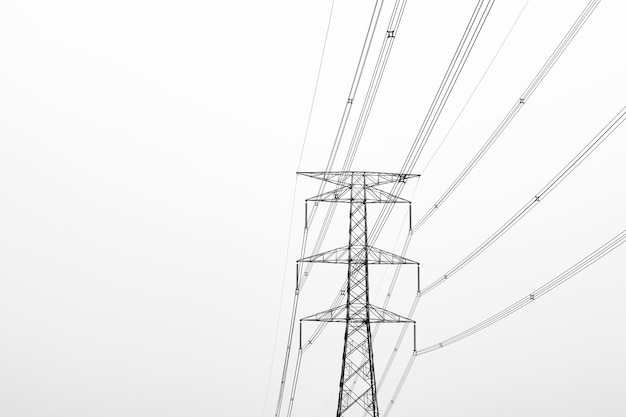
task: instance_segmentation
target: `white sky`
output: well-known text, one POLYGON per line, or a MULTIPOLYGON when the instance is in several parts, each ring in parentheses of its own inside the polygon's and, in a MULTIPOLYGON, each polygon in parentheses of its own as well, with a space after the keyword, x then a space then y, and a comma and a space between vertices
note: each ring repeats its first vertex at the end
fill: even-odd
MULTIPOLYGON (((317 182, 302 178, 297 181, 292 232, 289 236, 295 176, 331 2, 57 1, 3 1, 0 8, 0 416, 273 416, 304 216, 303 200, 317 193, 317 182), (264 405, 277 324, 278 340, 266 409, 264 405)), ((626 371, 625 247, 619 248, 550 294, 483 333, 418 359, 392 415, 625 416, 622 378, 626 371)), ((604 0, 529 102, 465 182, 414 238, 408 256, 421 262, 425 284, 441 276, 519 209, 626 104, 625 2, 604 0)), ((621 127, 537 208, 481 256, 422 301, 417 313, 419 346, 429 345, 467 328, 536 289, 625 228, 626 126, 621 127)), ((398 171, 476 2, 446 0, 409 3, 354 169, 398 171)), ((583 0, 532 0, 465 112, 420 181, 413 199, 414 220, 430 207, 502 119, 587 3, 583 0)), ((373 1, 337 0, 317 97, 301 170, 322 170, 328 157, 373 1)), ((498 0, 420 162, 417 174, 449 129, 526 0, 498 0)), ((337 324, 305 355, 294 417, 332 415, 337 396, 342 330, 337 324)), ((328 308, 346 273, 342 267, 315 267, 302 298, 298 318, 328 308)), ((375 342, 377 370, 382 368, 399 329, 391 325, 375 342)), ((339 209, 325 249, 346 244, 347 211, 339 209)), ((389 308, 405 315, 412 299, 412 275, 407 276, 389 308)), ((377 246, 391 251, 401 230, 402 212, 396 211, 377 246)), ((384 294, 390 275, 382 268, 372 273, 372 287, 384 294)), ((408 339, 393 376, 397 379, 411 352, 408 339)), ((379 392, 384 410, 394 381, 379 392)))

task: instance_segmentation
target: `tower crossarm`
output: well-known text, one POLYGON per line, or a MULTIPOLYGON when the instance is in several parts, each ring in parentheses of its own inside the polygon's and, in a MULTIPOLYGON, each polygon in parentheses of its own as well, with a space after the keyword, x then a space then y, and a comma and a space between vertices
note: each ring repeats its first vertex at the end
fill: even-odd
MULTIPOLYGON (((380 307, 370 304, 366 307, 369 309, 369 322, 374 324, 375 323, 415 323, 415 321, 380 307)), ((328 322, 346 322, 347 305, 344 304, 303 318, 299 321, 328 322)))
POLYGON ((298 172, 297 174, 317 179, 338 185, 345 185, 352 184, 354 178, 358 178, 360 184, 367 186, 375 186, 401 182, 420 176, 416 174, 404 173, 370 172, 368 171, 330 171, 328 172, 298 172))
MULTIPOLYGON (((365 186, 363 192, 366 203, 410 203, 410 201, 380 189, 373 186, 365 186)), ((333 190, 328 191, 314 197, 309 198, 304 201, 308 202, 320 202, 343 203, 351 203, 352 201, 350 195, 350 186, 343 186, 333 190)))
MULTIPOLYGON (((367 250, 367 256, 363 259, 366 259, 368 264, 382 264, 386 265, 397 264, 419 264, 417 262, 389 252, 371 246, 361 247, 354 245, 352 250, 367 250)), ((313 255, 299 260, 297 262, 323 263, 350 264, 350 249, 348 245, 338 248, 334 249, 318 254, 313 255)))

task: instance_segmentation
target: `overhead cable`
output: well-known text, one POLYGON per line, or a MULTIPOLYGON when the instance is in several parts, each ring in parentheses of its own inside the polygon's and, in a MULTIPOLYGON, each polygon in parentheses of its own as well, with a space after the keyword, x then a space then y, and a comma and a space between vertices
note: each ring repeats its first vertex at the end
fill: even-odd
POLYGON ((407 0, 396 1, 386 32, 384 40, 376 63, 359 117, 354 131, 352 139, 343 164, 342 171, 349 171, 351 167, 358 148, 374 102, 381 81, 386 68, 394 41, 398 35, 399 26, 406 6, 407 0))
POLYGON ((603 143, 626 118, 626 107, 623 107, 617 114, 583 149, 562 168, 560 172, 556 175, 540 190, 517 212, 480 245, 437 280, 425 287, 422 293, 426 294, 447 280, 470 262, 497 240, 520 220, 546 197, 592 153, 603 143))
MULTIPOLYGON (((461 39, 456 51, 423 122, 404 162, 400 172, 405 173, 411 173, 421 154, 451 94, 483 27, 495 0, 479 1, 461 39)), ((392 205, 384 204, 380 214, 374 224, 370 237, 372 244, 377 239, 392 210, 392 205)), ((396 183, 393 187, 391 193, 395 195, 400 195, 405 183, 396 183)))
POLYGON ((300 373, 301 364, 303 351, 301 346, 298 350, 295 369, 293 379, 291 393, 290 395, 288 408, 287 417, 291 417, 293 410, 294 402, 296 393, 297 385, 300 373))
MULTIPOLYGON (((407 0, 395 0, 394 7, 392 11, 380 50, 378 58, 373 72, 371 78, 354 132, 342 169, 342 171, 346 171, 350 169, 366 125, 383 75, 392 49, 393 43, 397 35, 406 4, 407 0)), ((311 253, 317 253, 320 249, 327 234, 336 210, 336 205, 331 205, 327 211, 311 253)), ((308 264, 303 272, 303 276, 302 285, 304 285, 309 274, 315 264, 308 264)), ((319 206, 315 205, 307 219, 307 224, 311 224, 319 206)), ((322 193, 324 189, 325 183, 322 183, 318 194, 322 193)), ((332 163, 326 166, 326 171, 332 170, 332 163)), ((334 149, 335 157, 337 149, 334 149)), ((302 245, 307 245, 304 241, 302 245)))
MULTIPOLYGON (((355 73, 350 89, 348 99, 343 112, 333 146, 327 164, 327 169, 332 165, 348 119, 354 98, 357 92, 360 81, 367 59, 376 27, 378 23, 384 0, 376 0, 373 9, 355 73)), ((279 417, 281 410, 287 376, 295 323, 300 289, 296 288, 294 296, 287 340, 287 344, 276 407, 274 416, 279 417)), ((301 250, 302 257, 305 251, 308 232, 308 228, 305 227, 301 250)), ((323 193, 324 182, 320 189, 323 193)))
POLYGON ((526 0, 508 31, 490 61, 480 78, 472 90, 462 107, 439 143, 437 147, 428 160, 422 169, 419 170, 421 176, 424 176, 427 169, 443 145, 446 141, 470 102, 490 70, 510 36, 517 24, 528 5, 531 0, 526 0))
POLYGON ((542 82, 588 19, 601 0, 591 0, 579 16, 556 48, 527 87, 516 100, 512 107, 506 115, 479 150, 436 202, 411 228, 414 233, 421 228, 426 221, 441 207, 483 157, 519 112, 542 82))
MULTIPOLYGON (((329 156, 324 171, 330 171, 333 165, 339 149, 351 112, 354 102, 367 61, 384 2, 384 0, 376 0, 359 58, 348 95, 337 130, 329 156)), ((311 224, 314 217, 317 211, 317 206, 313 207, 306 224, 311 224)), ((319 189, 318 194, 322 194, 327 183, 321 182, 319 189)))
MULTIPOLYGON (((492 244, 526 215, 533 208, 580 165, 597 147, 601 145, 626 118, 626 105, 617 114, 608 124, 604 126, 598 134, 573 158, 566 164, 564 168, 537 193, 517 212, 495 232, 486 240, 450 270, 440 278, 429 285, 420 293, 417 294, 412 303, 411 310, 413 312, 421 297, 440 285, 465 266, 492 244)), ((395 359, 396 355, 392 354, 387 362, 386 369, 390 367, 395 359)), ((401 334, 396 344, 394 349, 399 348, 405 334, 401 334)), ((406 317, 413 318, 412 312, 406 317)))
POLYGON ((385 417, 388 416, 397 399, 417 356, 435 351, 464 339, 498 322, 508 316, 518 311, 562 284, 602 258, 625 242, 626 242, 626 230, 624 230, 583 259, 528 295, 485 320, 453 336, 438 343, 416 351, 411 357, 395 390, 384 414, 385 417))
MULTIPOLYGON (((466 62, 478 36, 493 5, 493 0, 479 0, 472 14, 442 81, 420 130, 420 132, 429 132, 427 133, 419 133, 415 141, 418 142, 422 139, 421 143, 427 140, 438 117, 442 110, 454 84, 466 62)), ((307 350, 320 334, 327 324, 321 322, 305 345, 304 349, 307 350)), ((335 299, 331 307, 333 308, 339 305, 345 293, 345 284, 340 293, 335 299)), ((318 242, 316 246, 321 245, 321 241, 318 237, 318 242)), ((303 272, 308 275, 310 269, 307 269, 303 272)), ((332 205, 331 208, 333 211, 336 205, 332 205)), ((373 243, 373 239, 369 240, 373 243)))
MULTIPOLYGON (((478 163, 510 123, 528 99, 541 83, 590 16, 597 6, 600 0, 591 0, 586 6, 561 41, 522 94, 523 99, 518 99, 504 118, 464 169, 430 210, 416 224, 411 227, 411 231, 407 236, 400 256, 406 256, 412 236, 432 215, 445 201, 478 163)), ((441 278, 430 286, 424 289, 423 294, 431 290, 454 274, 477 256, 500 236, 514 225, 519 218, 507 226, 506 224, 494 234, 494 240, 482 245, 460 262, 441 278)), ((390 297, 401 268, 396 268, 387 297, 390 297)), ((421 294, 417 294, 412 303, 411 310, 417 305, 421 294)), ((533 197, 530 208, 522 209, 525 213, 538 202, 533 197)), ((392 354, 386 366, 389 367, 396 356, 392 354)))
MULTIPOLYGON (((424 167, 421 171, 421 176, 423 176, 430 164, 441 147, 450 134, 484 79, 489 71, 518 22, 527 6, 530 0, 526 0, 519 12, 513 23, 506 34, 482 75, 470 94, 453 122, 442 139, 437 148, 424 167)), ((386 308, 389 303, 400 273, 402 265, 399 265, 394 268, 394 273, 381 308, 386 308)), ((409 234, 406 238, 401 251, 401 256, 404 257, 406 256, 411 239, 413 229, 409 228, 409 234)), ((378 325, 374 329, 374 335, 378 331, 378 325)), ((403 224, 408 220, 406 214, 403 224)), ((416 188, 413 193, 414 198, 416 188)), ((401 237, 398 234, 398 239, 401 237)), ((397 247, 397 241, 395 246, 397 247)))
POLYGON ((483 321, 453 336, 433 345, 418 350, 415 354, 417 356, 437 350, 455 343, 480 331, 492 325, 536 300, 565 282, 600 259, 626 241, 626 230, 624 230, 595 251, 580 261, 545 284, 511 305, 483 321))
MULTIPOLYGON (((292 197, 292 202, 286 251, 279 304, 277 321, 270 364, 270 368, 263 407, 261 415, 265 415, 273 373, 274 364, 275 360, 281 316, 281 311, 289 261, 289 253, 295 207, 297 184, 298 178, 296 175, 292 197)), ((300 171, 300 168, 306 146, 312 116, 316 100, 320 77, 322 71, 328 38, 331 26, 335 3, 335 0, 333 0, 331 4, 328 20, 315 83, 304 135, 296 171, 300 171)))
MULTIPOLYGON (((409 161, 416 161, 433 129, 472 50, 492 7, 495 0, 479 0, 454 54, 442 81, 417 135, 405 164, 409 161)), ((381 223, 381 217, 387 218, 391 209, 386 203, 383 207, 383 211, 375 223, 370 236, 370 241, 373 242, 378 236, 381 223)), ((315 247, 320 247, 330 224, 330 220, 336 208, 331 206, 324 222, 325 229, 323 228, 317 240, 315 247)), ((404 11, 404 3, 399 7, 395 7, 399 10, 398 15, 392 14, 389 27, 396 32, 404 11)), ((344 167, 349 167, 354 159, 356 150, 353 145, 349 151, 344 167)), ((375 82, 372 79, 372 102, 381 79, 375 82)), ((371 104, 365 103, 362 112, 366 120, 365 115, 369 115, 367 108, 371 108, 371 104)), ((357 129, 354 142, 357 147, 362 133, 357 129)), ((388 50, 384 54, 378 56, 385 64, 388 57, 388 50)), ((395 184, 391 193, 398 195, 400 186, 395 184)), ((307 266, 307 273, 312 269, 313 265, 307 266)), ((389 51, 392 45, 393 37, 389 43, 389 51)), ((389 40, 389 31, 386 36, 389 40)), ((383 43, 383 48, 387 43, 383 43)))

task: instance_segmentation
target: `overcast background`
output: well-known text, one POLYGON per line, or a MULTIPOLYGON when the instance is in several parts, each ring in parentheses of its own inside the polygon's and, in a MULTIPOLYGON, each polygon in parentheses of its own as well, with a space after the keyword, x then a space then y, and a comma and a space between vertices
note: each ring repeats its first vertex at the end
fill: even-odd
MULTIPOLYGON (((293 271, 302 236, 304 199, 317 193, 317 182, 306 178, 295 179, 330 9, 331 1, 3 1, 0 7, 0 416, 271 416, 274 411, 294 285, 293 271)), ((625 246, 619 248, 550 294, 484 332, 439 351, 419 357, 394 409, 394 415, 453 416, 626 416, 623 379, 626 372, 625 246)), ((626 104, 625 2, 605 0, 510 126, 459 189, 414 238, 408 256, 421 262, 424 284, 445 273, 520 208, 626 104)), ((417 313, 419 346, 427 346, 467 328, 526 295, 626 228, 626 126, 621 127, 537 208, 481 256, 422 301, 417 313)), ((399 170, 474 7, 475 1, 409 2, 354 168, 374 171, 399 170)), ((483 82, 416 187, 407 187, 404 196, 413 200, 414 220, 430 207, 507 113, 587 3, 583 0, 531 0, 483 82)), ((373 1, 336 0, 316 102, 300 170, 323 170, 337 129, 373 1)), ((498 0, 415 172, 421 172, 470 95, 526 1, 498 0)), ((331 326, 304 358, 294 416, 334 415, 341 358, 341 325, 331 326)), ((301 296, 300 317, 328 308, 345 275, 345 267, 315 267, 301 296)), ((407 271, 389 309, 406 315, 414 291, 414 277, 407 271)), ((375 342, 378 370, 382 369, 400 328, 389 325, 375 342)), ((376 246, 392 251, 402 228, 403 211, 397 210, 376 246)), ((347 212, 339 208, 325 250, 346 243, 347 212)), ((379 391, 383 410, 411 351, 408 338, 388 385, 379 391)), ((391 274, 383 268, 372 271, 372 287, 383 295, 391 274)), ((379 29, 384 29, 392 2, 387 3, 379 29)))

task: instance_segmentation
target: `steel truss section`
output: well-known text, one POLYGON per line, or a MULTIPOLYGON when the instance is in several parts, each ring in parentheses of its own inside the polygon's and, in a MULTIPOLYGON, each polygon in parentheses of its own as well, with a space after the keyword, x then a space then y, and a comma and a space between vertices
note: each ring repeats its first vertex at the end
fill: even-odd
MULTIPOLYGON (((306 202, 320 202, 343 203, 352 203, 351 192, 351 186, 343 186, 333 190, 329 191, 314 197, 307 199, 306 202)), ((410 203, 409 201, 393 195, 389 193, 371 186, 363 186, 363 192, 368 203, 410 203)))
MULTIPOLYGON (((404 317, 380 307, 371 304, 356 306, 357 310, 369 309, 369 322, 373 324, 380 323, 415 323, 414 320, 404 317)), ((348 305, 344 304, 334 308, 300 319, 300 321, 333 322, 346 322, 348 305)))
POLYGON ((387 184, 400 182, 404 183, 409 179, 418 177, 418 174, 398 173, 370 172, 366 171, 332 171, 328 172, 300 172, 297 174, 317 179, 341 186, 344 185, 352 185, 354 177, 358 177, 364 186, 378 186, 387 184))
MULTIPOLYGON (((365 247, 353 245, 352 250, 356 252, 367 251, 365 258, 369 264, 411 264, 418 265, 418 262, 414 261, 392 253, 370 246, 365 247)), ((327 263, 348 264, 350 261, 350 246, 348 245, 318 254, 303 258, 297 261, 300 263, 304 262, 327 263)))
POLYGON ((415 321, 371 304, 369 294, 369 264, 413 264, 418 266, 418 293, 419 291, 419 263, 368 245, 367 210, 367 203, 411 203, 376 187, 404 181, 418 176, 413 174, 358 171, 336 171, 332 172, 302 172, 298 174, 335 184, 339 188, 305 200, 317 202, 348 203, 350 208, 349 244, 345 246, 298 260, 296 265, 305 262, 348 264, 348 271, 345 304, 301 319, 301 327, 303 321, 338 322, 345 323, 344 344, 337 410, 336 417, 345 417, 347 411, 357 404, 365 411, 366 416, 379 417, 373 355, 371 323, 413 323, 415 341, 415 321))

